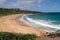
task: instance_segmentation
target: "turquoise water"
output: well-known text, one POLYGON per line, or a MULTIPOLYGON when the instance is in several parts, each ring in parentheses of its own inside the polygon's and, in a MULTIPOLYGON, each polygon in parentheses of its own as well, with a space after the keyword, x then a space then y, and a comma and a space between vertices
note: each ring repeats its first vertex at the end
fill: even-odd
POLYGON ((52 31, 55 32, 53 31, 60 30, 60 14, 56 13, 52 14, 52 13, 47 14, 49 13, 44 13, 46 14, 31 14, 25 15, 21 18, 21 22, 22 21, 28 25, 29 25, 36 28, 43 29, 46 31, 50 31, 48 32, 52 31))

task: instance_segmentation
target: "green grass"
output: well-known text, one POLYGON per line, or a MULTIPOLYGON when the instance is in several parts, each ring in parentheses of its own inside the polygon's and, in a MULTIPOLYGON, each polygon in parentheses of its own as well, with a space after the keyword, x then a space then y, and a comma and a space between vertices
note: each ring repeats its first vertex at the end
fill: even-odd
POLYGON ((15 33, 4 32, 0 32, 0 40, 35 40, 38 36, 31 34, 27 34, 15 33))

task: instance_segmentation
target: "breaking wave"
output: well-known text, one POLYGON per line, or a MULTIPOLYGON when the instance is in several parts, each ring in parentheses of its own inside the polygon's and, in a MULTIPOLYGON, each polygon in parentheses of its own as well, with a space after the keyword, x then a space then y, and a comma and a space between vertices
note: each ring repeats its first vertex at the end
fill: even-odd
POLYGON ((39 19, 41 20, 31 18, 30 19, 29 15, 33 15, 34 14, 30 14, 28 15, 21 16, 23 17, 20 19, 20 20, 28 25, 29 25, 36 28, 43 29, 46 31, 51 32, 55 32, 56 30, 60 30, 60 25, 55 24, 51 23, 56 21, 47 20, 49 21, 45 20, 39 19))

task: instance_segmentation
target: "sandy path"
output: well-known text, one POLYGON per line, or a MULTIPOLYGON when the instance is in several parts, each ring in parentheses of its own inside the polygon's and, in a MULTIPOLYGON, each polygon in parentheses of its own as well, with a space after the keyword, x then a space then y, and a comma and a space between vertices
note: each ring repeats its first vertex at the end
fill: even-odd
POLYGON ((27 33, 40 35, 42 32, 42 31, 34 29, 35 28, 29 27, 27 27, 24 23, 23 25, 20 21, 21 24, 18 24, 15 19, 16 18, 19 16, 22 16, 24 14, 16 14, 14 15, 7 16, 1 17, 0 18, 0 31, 7 32, 12 32, 23 33, 27 34, 27 33))

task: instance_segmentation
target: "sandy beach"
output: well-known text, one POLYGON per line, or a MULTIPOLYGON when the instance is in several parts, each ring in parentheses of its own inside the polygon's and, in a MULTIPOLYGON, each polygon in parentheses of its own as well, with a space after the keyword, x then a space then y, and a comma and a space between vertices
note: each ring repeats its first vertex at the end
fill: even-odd
POLYGON ((22 33, 27 34, 27 33, 31 34, 35 34, 39 36, 41 36, 39 35, 43 32, 42 31, 35 29, 29 26, 28 26, 22 22, 18 22, 14 19, 18 19, 17 18, 22 16, 26 14, 14 14, 16 15, 11 15, 0 17, 0 31, 3 32, 1 31, 6 32, 11 32, 22 33))
POLYGON ((0 17, 0 32, 12 32, 17 33, 30 34, 35 34, 39 36, 41 36, 35 40, 60 40, 60 38, 59 37, 55 38, 51 38, 47 37, 44 36, 45 32, 43 30, 34 28, 29 26, 24 23, 20 21, 15 20, 18 19, 18 18, 24 16, 22 15, 27 15, 25 14, 13 14, 15 15, 11 15, 0 17))

